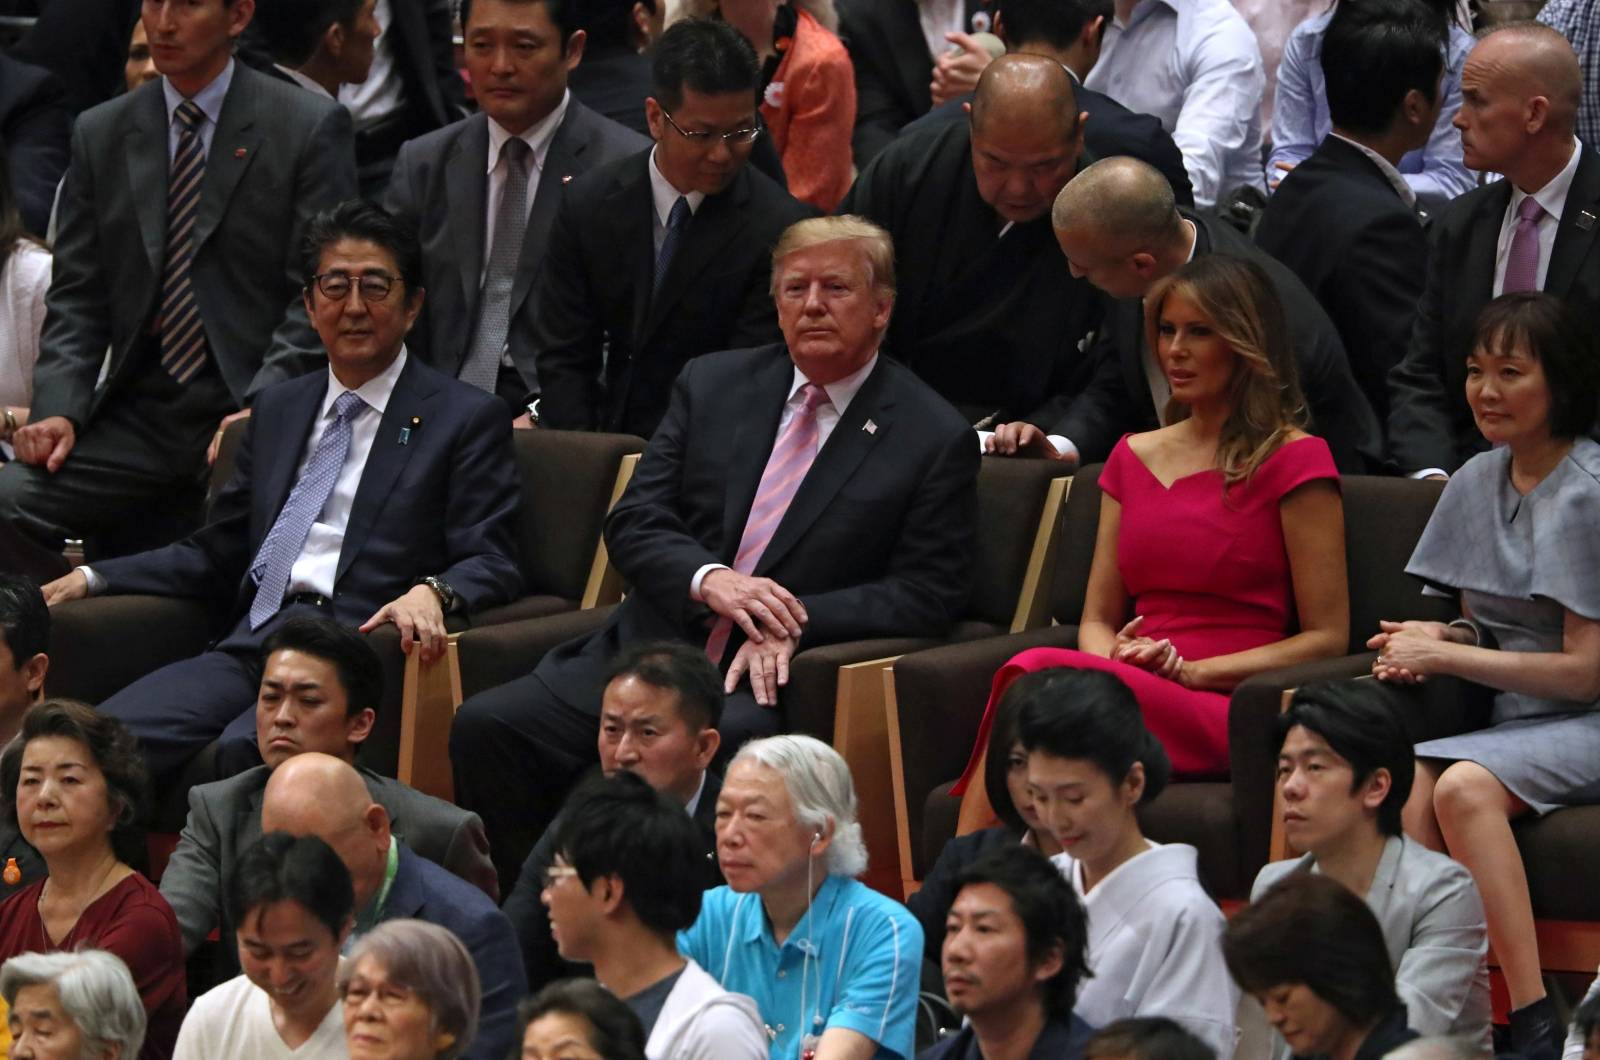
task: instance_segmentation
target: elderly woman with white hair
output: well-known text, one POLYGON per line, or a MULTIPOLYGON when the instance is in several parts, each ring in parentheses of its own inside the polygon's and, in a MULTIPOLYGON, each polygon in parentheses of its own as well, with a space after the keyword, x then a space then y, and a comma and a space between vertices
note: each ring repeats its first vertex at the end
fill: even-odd
POLYGON ((351 1060, 453 1060, 464 1055, 475 1037, 482 992, 476 968, 467 948, 451 931, 438 925, 414 919, 396 919, 379 924, 357 942, 340 973, 339 984, 343 1000, 347 1050, 351 1060))
POLYGON ((706 892, 695 925, 679 935, 679 949, 718 979, 724 989, 754 998, 766 1025, 774 1059, 813 1056, 818 1060, 883 1056, 911 1057, 923 935, 918 922, 905 908, 854 879, 868 866, 849 767, 835 750, 810 736, 784 735, 745 743, 730 763, 716 805, 717 857, 727 885, 706 892))
POLYGON ((0 994, 8 1008, 9 1028, 12 1040, 9 1056, 15 1060, 131 1060, 138 1055, 145 1037, 147 1019, 144 1004, 127 967, 114 955, 102 950, 20 954, 0 965, 0 994))

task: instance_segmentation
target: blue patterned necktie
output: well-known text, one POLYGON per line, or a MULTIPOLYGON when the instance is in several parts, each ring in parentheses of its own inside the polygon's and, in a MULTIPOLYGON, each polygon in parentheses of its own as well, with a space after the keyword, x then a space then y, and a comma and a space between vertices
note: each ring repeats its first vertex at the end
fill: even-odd
POLYGON ((193 234, 205 168, 203 144, 199 129, 206 115, 193 100, 184 100, 174 111, 180 130, 169 179, 167 251, 165 260, 159 330, 160 364, 180 385, 190 382, 205 364, 206 336, 194 297, 191 276, 194 253, 193 234))
POLYGON ((461 380, 490 393, 494 392, 506 342, 511 294, 528 222, 526 202, 529 179, 528 160, 531 152, 526 142, 518 136, 506 140, 501 152, 507 169, 501 201, 494 222, 493 241, 479 303, 479 312, 468 353, 459 375, 461 380))
POLYGON ((672 206, 666 227, 662 244, 656 259, 652 296, 657 293, 676 253, 683 234, 692 215, 687 198, 680 196, 672 206))
POLYGON ((294 562, 299 557, 313 524, 330 497, 347 456, 352 435, 351 421, 367 404, 355 393, 347 390, 334 402, 335 417, 320 439, 303 474, 295 484, 276 520, 262 543, 250 571, 259 584, 249 612, 250 629, 257 630, 281 608, 294 562))

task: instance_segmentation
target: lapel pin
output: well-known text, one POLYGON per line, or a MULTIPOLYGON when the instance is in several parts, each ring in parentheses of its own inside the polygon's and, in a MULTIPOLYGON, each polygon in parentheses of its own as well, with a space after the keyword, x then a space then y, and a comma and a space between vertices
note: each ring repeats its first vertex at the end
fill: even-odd
POLYGON ((420 428, 422 422, 421 418, 413 415, 408 426, 401 429, 399 433, 398 443, 403 446, 408 444, 412 431, 420 428))
POLYGON ((1595 214, 1587 210, 1581 211, 1577 222, 1577 226, 1580 230, 1587 231, 1591 229, 1595 224, 1596 218, 1595 214))
POLYGON ((234 158, 242 159, 246 157, 247 151, 245 148, 241 147, 234 151, 234 158))
POLYGON ((571 182, 573 178, 571 174, 567 174, 562 176, 561 181, 563 184, 567 184, 571 182))
POLYGON ((871 435, 875 435, 878 428, 876 424, 872 419, 868 419, 864 424, 862 430, 871 435))

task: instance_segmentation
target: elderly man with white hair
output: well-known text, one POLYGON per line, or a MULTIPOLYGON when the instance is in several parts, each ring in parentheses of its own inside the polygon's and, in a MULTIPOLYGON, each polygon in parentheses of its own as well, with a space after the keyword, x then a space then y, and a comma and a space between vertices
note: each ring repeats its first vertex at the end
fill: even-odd
POLYGON ((128 968, 114 955, 101 950, 19 954, 0 965, 0 994, 8 1008, 12 1042, 9 1056, 18 1060, 134 1060, 139 1054, 146 1032, 146 1010, 128 968))
POLYGON ((679 950, 717 978, 724 989, 753 997, 765 1023, 773 1060, 812 1056, 817 1060, 866 1060, 873 1057, 912 1057, 922 938, 921 927, 907 909, 854 879, 867 867, 867 854, 857 818, 857 800, 847 764, 835 750, 810 736, 786 735, 747 742, 732 760, 716 804, 717 857, 728 885, 706 892, 697 921, 678 938, 679 950))

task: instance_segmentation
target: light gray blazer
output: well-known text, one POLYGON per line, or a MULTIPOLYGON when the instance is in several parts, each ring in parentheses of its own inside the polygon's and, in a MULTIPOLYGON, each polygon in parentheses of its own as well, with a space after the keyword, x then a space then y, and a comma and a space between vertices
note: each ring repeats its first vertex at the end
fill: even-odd
MULTIPOLYGON (((1396 990, 1407 1009, 1409 1026, 1422 1035, 1456 1035, 1490 1048, 1491 1005, 1486 961, 1487 943, 1485 914, 1476 886, 1467 870, 1454 860, 1403 837, 1389 837, 1365 900, 1379 921, 1396 974, 1396 990)), ((1265 865, 1254 882, 1251 896, 1253 901, 1275 883, 1294 871, 1317 871, 1313 854, 1265 865)), ((1274 1056, 1289 1057, 1288 1046, 1277 1035, 1274 1056)))

